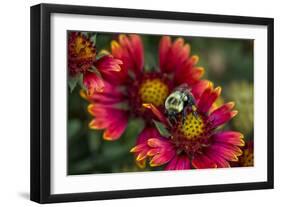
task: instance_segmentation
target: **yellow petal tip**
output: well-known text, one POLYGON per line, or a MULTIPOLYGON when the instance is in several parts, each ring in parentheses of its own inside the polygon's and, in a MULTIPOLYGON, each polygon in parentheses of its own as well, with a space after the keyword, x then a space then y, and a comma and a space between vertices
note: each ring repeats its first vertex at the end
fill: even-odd
POLYGON ((130 151, 132 153, 136 152, 136 147, 137 146, 133 147, 130 151))
POLYGON ((231 113, 232 117, 234 117, 239 113, 237 112, 239 111, 236 110, 232 111, 232 115, 231 113))
POLYGON ((120 46, 117 41, 113 40, 112 42, 111 40, 111 47, 112 49, 117 48, 120 46))
POLYGON ((217 87, 216 89, 215 87, 215 91, 218 95, 221 94, 222 88, 221 87, 217 87))
POLYGON ((233 102, 228 102, 227 105, 230 106, 228 107, 232 109, 235 105, 235 102, 231 101, 233 102))
POLYGON ((142 106, 146 108, 151 108, 151 104, 147 103, 143 103, 142 106))

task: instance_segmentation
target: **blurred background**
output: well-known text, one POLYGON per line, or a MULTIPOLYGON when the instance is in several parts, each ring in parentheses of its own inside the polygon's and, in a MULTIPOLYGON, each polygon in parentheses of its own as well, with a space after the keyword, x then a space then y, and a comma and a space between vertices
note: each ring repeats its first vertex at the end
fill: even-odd
MULTIPOLYGON (((244 134, 246 141, 253 141, 253 68, 254 70, 253 55, 254 40, 217 38, 195 37, 183 37, 187 43, 191 44, 191 54, 200 56, 199 63, 196 65, 205 67, 205 74, 203 78, 211 80, 215 86, 222 86, 222 95, 218 102, 220 103, 232 101, 236 103, 235 109, 239 111, 238 115, 230 122, 222 126, 224 130, 228 129, 237 130, 244 134)), ((87 111, 88 102, 80 97, 79 92, 80 88, 76 87, 72 92, 68 91, 68 175, 99 173, 130 172, 139 171, 147 171, 152 169, 141 169, 137 167, 134 161, 134 157, 129 151, 135 144, 135 137, 142 129, 143 122, 137 119, 131 121, 125 132, 119 140, 111 142, 103 140, 101 131, 92 130, 88 128, 88 124, 92 118, 87 111)), ((158 46, 161 36, 149 35, 141 35, 143 40, 145 55, 145 69, 148 70, 158 67, 158 46)), ((105 49, 109 50, 111 40, 117 38, 118 34, 97 33, 96 40, 96 46, 98 51, 105 49)), ((156 168, 152 170, 158 170, 162 168, 156 168)))

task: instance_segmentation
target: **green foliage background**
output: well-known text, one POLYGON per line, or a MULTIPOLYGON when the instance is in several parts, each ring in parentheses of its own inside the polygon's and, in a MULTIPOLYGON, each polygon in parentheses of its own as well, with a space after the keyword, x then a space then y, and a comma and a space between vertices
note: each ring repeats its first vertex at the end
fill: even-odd
MULTIPOLYGON (((215 86, 222 86, 222 97, 221 101, 225 102, 232 101, 236 103, 236 108, 240 113, 229 123, 223 126, 224 130, 230 128, 242 132, 247 140, 253 140, 253 73, 254 69, 253 60, 253 48, 254 40, 217 38, 195 37, 184 37, 185 41, 191 45, 191 53, 199 56, 200 58, 198 65, 205 67, 205 73, 204 78, 213 81, 215 86)), ((93 130, 89 129, 88 124, 92 118, 87 111, 88 104, 86 100, 82 99, 79 94, 79 87, 77 87, 71 92, 68 88, 68 141, 68 174, 74 175, 79 174, 127 172, 152 170, 148 168, 144 169, 140 169, 135 165, 133 155, 128 151, 134 146, 137 134, 142 130, 143 126, 142 121, 137 119, 130 121, 126 131, 120 139, 112 142, 102 140, 102 131, 93 130)), ((158 67, 158 46, 161 36, 147 35, 141 35, 144 44, 145 58, 145 70, 152 70, 158 67)), ((96 46, 98 51, 105 49, 110 50, 110 43, 112 39, 116 39, 119 34, 96 33, 96 46)), ((155 168, 154 170, 161 170, 161 168, 155 168)))

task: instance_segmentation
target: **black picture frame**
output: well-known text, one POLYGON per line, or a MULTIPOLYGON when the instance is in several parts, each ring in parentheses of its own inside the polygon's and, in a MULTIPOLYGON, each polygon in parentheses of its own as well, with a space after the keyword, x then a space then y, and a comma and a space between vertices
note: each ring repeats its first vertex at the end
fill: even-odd
POLYGON ((153 196, 158 196, 203 193, 246 190, 265 189, 272 189, 274 186, 274 146, 273 148, 274 114, 273 98, 274 92, 274 80, 273 76, 274 50, 273 46, 274 42, 274 19, 268 18, 220 15, 192 13, 187 13, 160 11, 144 10, 109 8, 81 6, 46 4, 40 4, 31 7, 31 80, 31 162, 30 189, 31 195, 30 200, 42 203, 64 202, 94 200, 127 198, 153 196), (267 140, 267 181, 263 182, 258 182, 231 184, 209 185, 200 186, 145 189, 114 191, 98 192, 91 192, 68 194, 51 194, 51 178, 50 171, 51 167, 50 152, 51 145, 50 141, 51 119, 51 104, 50 106, 51 95, 50 46, 50 31, 51 33, 50 16, 54 13, 61 13, 91 15, 122 17, 145 18, 168 20, 175 20, 214 23, 231 23, 236 24, 259 25, 267 26, 267 39, 268 43, 267 54, 268 61, 267 66, 268 83, 267 88, 268 95, 267 100, 267 108, 268 116, 267 125, 268 129, 267 140))

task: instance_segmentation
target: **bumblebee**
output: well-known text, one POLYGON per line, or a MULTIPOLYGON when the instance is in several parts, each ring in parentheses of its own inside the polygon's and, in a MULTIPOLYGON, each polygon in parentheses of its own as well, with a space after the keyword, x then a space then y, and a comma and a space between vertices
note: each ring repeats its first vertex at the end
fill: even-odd
POLYGON ((197 110, 194 96, 192 94, 187 84, 183 84, 178 87, 166 98, 165 103, 165 113, 168 117, 169 121, 172 123, 176 123, 177 121, 178 115, 182 115, 182 122, 183 124, 185 120, 188 112, 189 112, 193 113, 196 117, 198 116, 196 110, 197 110))

